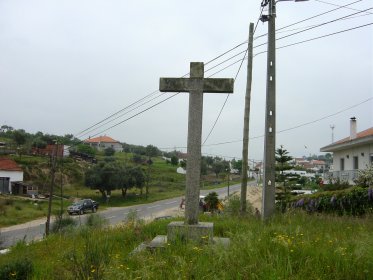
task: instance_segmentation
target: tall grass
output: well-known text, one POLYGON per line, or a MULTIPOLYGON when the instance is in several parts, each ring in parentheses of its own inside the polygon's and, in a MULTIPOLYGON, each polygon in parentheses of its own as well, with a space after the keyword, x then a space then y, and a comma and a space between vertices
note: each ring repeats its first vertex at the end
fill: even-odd
POLYGON ((46 241, 33 244, 27 247, 16 247, 7 256, 0 256, 0 267, 7 264, 9 260, 14 260, 23 256, 33 261, 33 279, 83 279, 87 277, 99 279, 305 279, 373 279, 373 220, 371 216, 363 218, 341 217, 318 215, 310 215, 300 212, 294 212, 276 216, 264 223, 252 216, 243 217, 220 215, 209 217, 201 215, 201 221, 209 221, 214 223, 214 235, 222 237, 228 237, 232 240, 229 247, 192 244, 167 244, 164 250, 146 251, 133 255, 129 254, 142 242, 148 241, 160 234, 166 234, 168 220, 162 220, 147 224, 131 221, 111 229, 103 228, 78 231, 64 235, 51 235, 46 241))

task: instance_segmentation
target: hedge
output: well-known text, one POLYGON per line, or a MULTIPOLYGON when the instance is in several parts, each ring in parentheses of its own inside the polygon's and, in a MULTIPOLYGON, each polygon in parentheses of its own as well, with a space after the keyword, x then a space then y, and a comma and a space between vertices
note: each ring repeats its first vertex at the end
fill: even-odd
POLYGON ((287 209, 302 209, 308 212, 333 213, 340 215, 346 215, 361 216, 367 213, 373 213, 373 188, 353 187, 348 189, 337 191, 327 191, 316 193, 309 195, 305 195, 294 197, 287 203, 287 209))

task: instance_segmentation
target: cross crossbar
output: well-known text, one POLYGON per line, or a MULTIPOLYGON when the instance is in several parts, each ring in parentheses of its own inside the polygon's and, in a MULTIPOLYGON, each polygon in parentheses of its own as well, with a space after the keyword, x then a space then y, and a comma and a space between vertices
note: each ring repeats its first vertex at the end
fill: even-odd
POLYGON ((160 83, 159 90, 162 92, 188 92, 192 91, 201 90, 205 93, 233 93, 234 85, 234 79, 222 78, 161 78, 160 83))

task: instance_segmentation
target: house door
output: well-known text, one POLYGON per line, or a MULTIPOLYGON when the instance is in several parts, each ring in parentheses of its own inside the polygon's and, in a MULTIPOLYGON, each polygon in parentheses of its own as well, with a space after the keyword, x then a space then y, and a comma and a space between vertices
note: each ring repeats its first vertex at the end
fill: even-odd
POLYGON ((8 177, 0 177, 0 193, 9 193, 9 184, 10 178, 8 177))

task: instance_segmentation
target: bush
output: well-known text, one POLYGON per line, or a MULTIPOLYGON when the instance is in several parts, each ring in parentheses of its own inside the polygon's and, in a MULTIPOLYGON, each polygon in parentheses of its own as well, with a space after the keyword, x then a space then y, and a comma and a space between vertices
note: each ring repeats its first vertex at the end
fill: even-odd
POLYGON ((234 196, 230 196, 224 208, 226 213, 232 216, 238 216, 240 213, 240 197, 235 195, 234 196))
POLYGON ((52 225, 51 232, 54 233, 63 233, 69 231, 77 225, 77 222, 72 217, 66 216, 56 216, 55 222, 52 225))
POLYGON ((361 170, 358 171, 358 175, 355 181, 354 180, 355 184, 364 187, 372 187, 373 185, 373 164, 372 164, 369 166, 366 167, 368 168, 361 170))
POLYGON ((86 226, 94 228, 101 228, 108 223, 107 222, 107 221, 99 215, 95 214, 91 214, 93 215, 89 215, 86 221, 86 226))
POLYGON ((287 205, 287 208, 298 208, 306 210, 307 212, 334 213, 340 215, 346 215, 361 216, 373 212, 373 188, 352 187, 352 188, 340 191, 333 191, 316 193, 311 195, 305 195, 293 198, 287 205))
POLYGON ((204 200, 206 204, 207 211, 211 211, 212 212, 218 209, 219 200, 218 198, 218 194, 215 192, 210 192, 204 199, 204 200))
POLYGON ((0 279, 5 280, 11 279, 13 280, 20 279, 18 280, 30 279, 33 271, 33 264, 29 259, 25 258, 24 258, 4 265, 0 267, 0 279))
MULTIPOLYGON (((231 216, 236 217, 240 215, 241 215, 240 208, 240 197, 236 195, 232 195, 234 196, 230 196, 227 202, 224 206, 224 212, 231 216)), ((248 201, 246 201, 246 213, 244 214, 252 215, 253 213, 253 208, 252 204, 248 201)))

